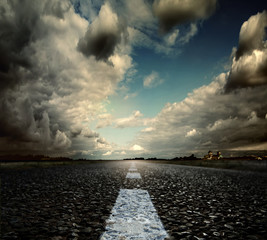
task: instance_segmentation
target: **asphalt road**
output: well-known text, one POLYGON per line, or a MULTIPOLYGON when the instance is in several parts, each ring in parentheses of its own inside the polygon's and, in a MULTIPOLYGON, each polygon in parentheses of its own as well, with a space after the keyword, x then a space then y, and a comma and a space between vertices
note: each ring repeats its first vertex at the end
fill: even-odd
POLYGON ((267 239, 267 222, 266 218, 267 206, 267 176, 263 173, 215 169, 151 163, 140 161, 134 161, 142 179, 125 179, 132 161, 119 161, 92 164, 86 164, 41 168, 14 170, 1 170, 1 239, 51 239, 55 240, 66 239, 99 239, 104 232, 107 220, 118 196, 120 189, 140 189, 147 190, 162 222, 171 239, 267 239))

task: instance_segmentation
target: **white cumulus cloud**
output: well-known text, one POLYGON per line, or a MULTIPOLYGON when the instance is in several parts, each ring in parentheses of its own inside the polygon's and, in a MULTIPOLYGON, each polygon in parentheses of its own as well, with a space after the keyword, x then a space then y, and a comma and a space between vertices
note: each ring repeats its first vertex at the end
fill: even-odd
POLYGON ((119 118, 115 120, 115 127, 118 128, 134 127, 139 126, 143 126, 145 123, 145 119, 140 118, 144 115, 140 112, 141 111, 135 110, 129 117, 123 118, 119 118))
POLYGON ((185 44, 189 42, 191 38, 195 36, 196 35, 198 31, 197 24, 193 23, 190 24, 190 28, 185 34, 185 35, 180 38, 179 41, 180 42, 183 44, 185 44))
POLYGON ((135 142, 143 147, 148 151, 169 157, 176 152, 196 152, 207 151, 207 149, 222 150, 231 149, 252 144, 262 146, 263 142, 267 142, 266 135, 262 130, 267 128, 266 113, 267 104, 264 100, 267 93, 267 89, 262 87, 248 88, 244 88, 232 93, 224 94, 224 87, 227 82, 228 74, 222 73, 208 85, 196 89, 191 93, 183 101, 167 104, 157 116, 147 125, 147 129, 153 129, 153 131, 141 131, 135 142))
POLYGON ((217 0, 197 0, 199 1, 191 0, 156 0, 153 4, 153 9, 155 16, 159 17, 160 24, 160 28, 163 33, 170 31, 174 26, 181 24, 187 23, 191 21, 194 21, 207 18, 215 12, 217 0))
POLYGON ((165 37, 165 42, 166 40, 167 45, 172 46, 174 45, 179 35, 179 29, 175 29, 173 32, 165 37))
POLYGON ((145 88, 152 88, 157 86, 163 83, 163 79, 161 79, 158 73, 154 71, 152 71, 152 73, 144 78, 143 84, 145 88))
POLYGON ((136 144, 134 145, 130 148, 130 150, 135 151, 142 151, 145 149, 139 145, 136 144))
POLYGON ((101 154, 104 156, 108 156, 112 155, 112 151, 106 151, 108 152, 101 154))
POLYGON ((231 91, 237 88, 250 87, 258 86, 267 84, 267 43, 266 38, 267 16, 267 11, 262 12, 252 16, 245 22, 243 24, 240 31, 239 40, 239 45, 234 57, 233 56, 233 60, 230 73, 226 87, 226 91, 231 91))
POLYGON ((186 137, 191 137, 196 135, 199 133, 195 130, 197 129, 192 129, 192 130, 187 132, 185 136, 186 137))

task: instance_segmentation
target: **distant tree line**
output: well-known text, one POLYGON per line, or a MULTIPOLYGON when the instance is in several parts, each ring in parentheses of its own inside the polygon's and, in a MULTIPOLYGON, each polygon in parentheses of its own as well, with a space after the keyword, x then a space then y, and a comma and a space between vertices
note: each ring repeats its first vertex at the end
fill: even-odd
POLYGON ((7 162, 14 161, 72 161, 73 159, 65 157, 51 157, 43 155, 1 155, 0 157, 0 161, 2 162, 9 161, 7 162))

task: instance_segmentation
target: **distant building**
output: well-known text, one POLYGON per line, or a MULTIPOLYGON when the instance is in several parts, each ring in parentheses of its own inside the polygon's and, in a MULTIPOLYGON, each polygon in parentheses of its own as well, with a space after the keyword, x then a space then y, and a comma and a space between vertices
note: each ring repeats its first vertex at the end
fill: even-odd
POLYGON ((223 157, 220 151, 218 151, 217 153, 217 157, 216 155, 217 159, 219 159, 223 158, 223 157))
POLYGON ((206 154, 203 158, 203 160, 216 160, 224 158, 223 157, 220 151, 217 152, 217 155, 213 155, 212 151, 210 150, 207 155, 206 154))

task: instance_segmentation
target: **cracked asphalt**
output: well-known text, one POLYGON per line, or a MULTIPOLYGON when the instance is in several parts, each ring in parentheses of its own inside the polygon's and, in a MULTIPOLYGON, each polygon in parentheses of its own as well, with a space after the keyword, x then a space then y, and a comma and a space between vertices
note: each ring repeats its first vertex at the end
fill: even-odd
POLYGON ((263 173, 183 166, 177 165, 151 163, 143 161, 135 161, 136 167, 141 175, 142 179, 125 179, 126 175, 132 161, 111 161, 102 163, 82 164, 42 168, 22 169, 18 170, 12 169, 1 169, 1 239, 51 239, 55 240, 66 239, 99 239, 105 230, 105 222, 108 218, 117 198, 120 189, 131 189, 135 188, 147 190, 162 222, 171 239, 267 239, 267 220, 266 216, 267 208, 267 176, 263 173))

